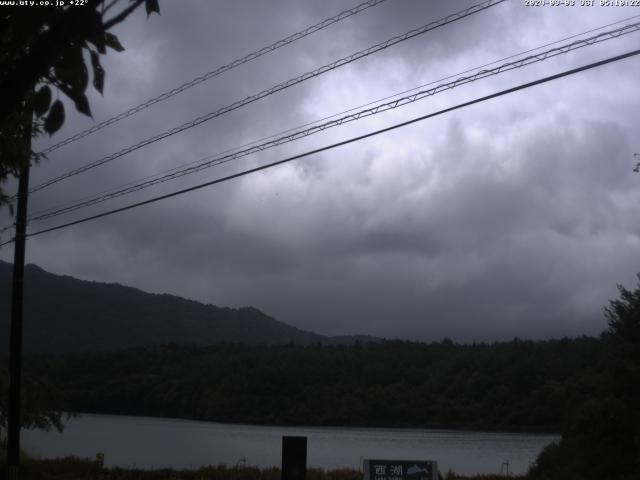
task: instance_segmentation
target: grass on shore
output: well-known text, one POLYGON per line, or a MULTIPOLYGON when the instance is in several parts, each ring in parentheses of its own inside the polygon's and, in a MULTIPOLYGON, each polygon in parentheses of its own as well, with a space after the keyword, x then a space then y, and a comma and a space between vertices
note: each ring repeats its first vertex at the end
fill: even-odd
MULTIPOLYGON (((184 470, 165 469, 153 470, 110 468, 99 468, 93 461, 81 459, 74 457, 68 457, 59 459, 45 460, 39 460, 33 459, 26 462, 27 480, 34 480, 280 480, 280 468, 260 469, 256 467, 244 467, 236 468, 223 465, 184 470)), ((325 470, 321 469, 308 469, 306 480, 362 480, 362 474, 359 470, 347 469, 325 470)), ((479 475, 470 477, 458 475, 450 472, 443 476, 445 480, 504 480, 508 478, 512 480, 525 480, 526 477, 507 477, 499 475, 479 475)))

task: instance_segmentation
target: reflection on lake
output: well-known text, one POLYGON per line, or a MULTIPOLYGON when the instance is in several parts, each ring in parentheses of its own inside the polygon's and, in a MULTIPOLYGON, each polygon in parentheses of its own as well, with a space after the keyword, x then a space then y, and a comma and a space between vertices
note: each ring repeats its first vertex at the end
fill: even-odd
POLYGON ((308 466, 328 469, 346 467, 359 469, 362 458, 416 459, 435 460, 443 473, 450 469, 462 474, 499 473, 504 462, 509 462, 509 470, 514 473, 524 473, 545 445, 559 438, 555 435, 523 434, 438 430, 426 430, 320 427, 280 427, 224 424, 173 419, 95 415, 86 415, 69 420, 63 433, 38 431, 23 431, 22 444, 25 450, 43 457, 57 457, 67 455, 94 458, 97 452, 105 453, 105 466, 153 468, 169 467, 186 468, 220 464, 235 465, 239 463, 261 467, 280 466, 281 456, 281 436, 286 435, 308 436, 308 466))

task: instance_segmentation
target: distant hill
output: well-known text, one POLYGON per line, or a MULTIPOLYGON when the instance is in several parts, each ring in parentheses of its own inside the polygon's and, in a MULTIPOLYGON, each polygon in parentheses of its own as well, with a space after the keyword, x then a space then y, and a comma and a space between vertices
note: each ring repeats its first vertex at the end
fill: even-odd
MULTIPOLYGON (((209 345, 225 341, 252 344, 283 344, 292 342, 303 345, 314 343, 331 344, 349 344, 357 341, 377 341, 375 337, 361 336, 328 337, 296 328, 279 321, 252 307, 238 309, 217 307, 166 294, 152 294, 133 288, 120 285, 80 280, 72 277, 52 274, 35 265, 26 265, 25 270, 24 336, 24 347, 27 352, 48 352, 55 353, 110 350, 138 346, 151 346, 171 343, 187 345, 209 345)), ((12 264, 0 261, 0 351, 8 352, 8 337, 12 264)))

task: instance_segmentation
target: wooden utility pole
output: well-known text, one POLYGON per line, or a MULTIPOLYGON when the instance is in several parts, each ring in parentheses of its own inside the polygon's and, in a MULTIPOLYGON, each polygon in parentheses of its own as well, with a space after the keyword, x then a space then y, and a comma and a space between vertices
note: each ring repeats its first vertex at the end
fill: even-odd
POLYGON ((24 134, 26 146, 24 164, 19 173, 19 183, 15 224, 14 259, 13 272, 10 335, 9 380, 7 466, 8 470, 8 480, 17 480, 21 478, 20 457, 21 394, 22 346, 23 314, 23 293, 27 213, 27 207, 29 184, 29 175, 31 155, 31 129, 32 115, 30 111, 25 120, 24 134))

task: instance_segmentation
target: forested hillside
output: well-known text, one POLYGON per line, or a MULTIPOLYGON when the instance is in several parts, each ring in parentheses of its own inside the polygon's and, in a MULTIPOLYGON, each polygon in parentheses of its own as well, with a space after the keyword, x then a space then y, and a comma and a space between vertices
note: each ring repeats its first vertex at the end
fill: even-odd
POLYGON ((82 412, 179 417, 214 421, 268 424, 343 425, 558 431, 580 392, 576 385, 594 373, 603 355, 600 340, 591 338, 537 342, 515 340, 509 343, 457 345, 449 341, 427 344, 396 341, 349 346, 255 346, 224 344, 207 347, 168 346, 127 350, 117 353, 92 353, 61 356, 31 356, 25 362, 31 376, 46 379, 49 384, 58 385, 68 408, 82 412))
MULTIPOLYGON (((25 272, 24 327, 24 349, 29 352, 51 352, 60 353, 86 351, 111 350, 128 347, 158 345, 174 342, 180 344, 208 345, 222 341, 229 341, 253 344, 283 344, 293 341, 300 344, 317 343, 351 343, 357 339, 373 340, 373 337, 329 337, 296 328, 272 318, 255 308, 221 308, 166 294, 153 294, 122 285, 78 280, 72 277, 52 274, 34 265, 27 265, 25 272)), ((0 261, 0 331, 8 332, 12 264, 0 261)), ((8 351, 8 334, 0 337, 0 352, 8 351)))

